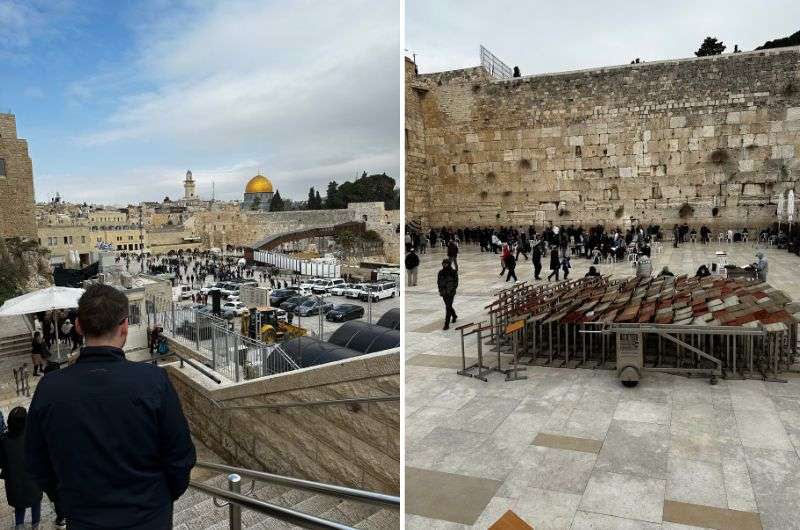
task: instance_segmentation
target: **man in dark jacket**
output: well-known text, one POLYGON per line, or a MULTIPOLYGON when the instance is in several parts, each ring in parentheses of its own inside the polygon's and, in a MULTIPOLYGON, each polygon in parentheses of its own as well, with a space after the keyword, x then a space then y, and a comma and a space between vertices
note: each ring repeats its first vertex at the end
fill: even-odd
POLYGON ((452 321, 454 324, 458 318, 453 308, 453 303, 458 285, 458 275, 457 271, 453 269, 448 259, 442 260, 442 269, 438 272, 437 283, 440 296, 442 297, 445 305, 445 323, 443 329, 445 330, 449 329, 450 320, 452 315, 452 321))
POLYGON ((417 278, 418 268, 420 261, 418 256, 412 247, 405 257, 405 263, 407 278, 407 286, 417 286, 417 278))
POLYGON ((457 258, 459 251, 458 245, 454 239, 448 243, 447 250, 447 255, 451 265, 455 269, 456 273, 459 270, 457 258))
POLYGON ((172 503, 182 495, 188 486, 190 472, 196 461, 195 451, 177 395, 164 370, 152 365, 125 361, 123 349, 128 333, 128 301, 124 294, 109 285, 92 285, 79 300, 77 325, 86 342, 75 365, 47 374, 37 387, 29 412, 26 437, 26 463, 32 479, 46 492, 55 491, 62 504, 70 529, 165 530, 171 528, 172 503))
POLYGON ((534 269, 534 278, 541 281, 540 274, 542 267, 541 259, 542 257, 541 244, 536 244, 538 245, 534 245, 531 258, 533 263, 534 269))

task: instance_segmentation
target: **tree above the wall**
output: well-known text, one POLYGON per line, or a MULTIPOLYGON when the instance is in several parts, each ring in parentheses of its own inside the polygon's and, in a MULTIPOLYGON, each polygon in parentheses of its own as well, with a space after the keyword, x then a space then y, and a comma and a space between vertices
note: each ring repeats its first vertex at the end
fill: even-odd
POLYGON ((694 53, 698 57, 709 56, 722 54, 726 47, 723 42, 714 37, 709 37, 705 38, 699 49, 694 53))

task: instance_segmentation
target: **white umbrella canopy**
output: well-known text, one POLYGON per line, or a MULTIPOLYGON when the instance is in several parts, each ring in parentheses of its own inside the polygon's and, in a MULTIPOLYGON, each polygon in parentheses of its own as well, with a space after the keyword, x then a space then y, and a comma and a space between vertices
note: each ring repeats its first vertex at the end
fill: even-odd
POLYGON ((793 223, 795 212, 795 194, 793 189, 790 189, 788 193, 787 208, 788 223, 793 223))
POLYGON ((777 205, 777 212, 778 220, 781 221, 784 214, 785 209, 784 206, 784 197, 783 193, 781 193, 778 198, 777 205))
POLYGON ((21 315, 29 314, 57 309, 61 309, 77 307, 80 296, 84 293, 84 289, 52 286, 47 288, 35 291, 7 300, 0 308, 0 316, 21 315))

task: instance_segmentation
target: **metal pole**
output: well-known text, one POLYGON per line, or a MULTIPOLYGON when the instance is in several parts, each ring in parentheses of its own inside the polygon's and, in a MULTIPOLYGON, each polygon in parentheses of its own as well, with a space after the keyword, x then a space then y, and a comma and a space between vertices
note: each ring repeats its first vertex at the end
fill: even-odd
MULTIPOLYGON (((242 527, 241 522, 241 507, 233 502, 229 502, 229 530, 241 530, 242 527)), ((241 493, 241 479, 240 475, 233 473, 228 476, 228 490, 235 493, 241 493)))
POLYGON ((240 364, 239 339, 237 334, 234 334, 234 343, 235 351, 234 355, 235 367, 235 381, 238 383, 240 380, 240 364))

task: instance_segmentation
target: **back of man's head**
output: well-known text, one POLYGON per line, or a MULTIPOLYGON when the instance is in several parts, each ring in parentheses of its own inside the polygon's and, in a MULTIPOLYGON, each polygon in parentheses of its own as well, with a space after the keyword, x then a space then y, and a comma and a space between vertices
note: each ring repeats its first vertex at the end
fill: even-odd
POLYGON ((97 284, 88 287, 80 298, 78 304, 78 314, 77 323, 81 333, 87 340, 87 345, 94 339, 110 339, 109 345, 121 347, 124 343, 127 333, 127 326, 125 321, 128 317, 129 305, 127 297, 113 286, 97 284), (121 344, 116 343, 121 340, 121 344), (122 326, 123 330, 118 329, 122 326))

